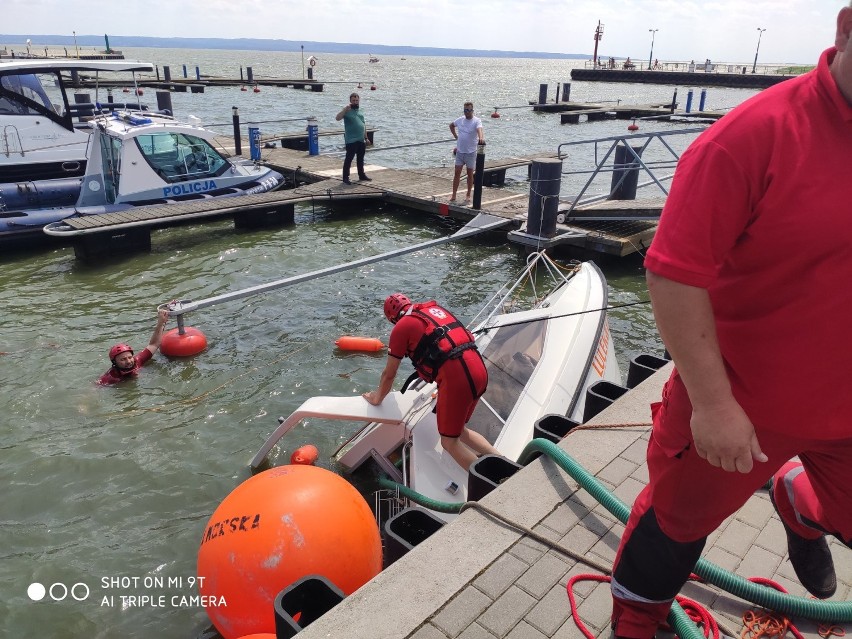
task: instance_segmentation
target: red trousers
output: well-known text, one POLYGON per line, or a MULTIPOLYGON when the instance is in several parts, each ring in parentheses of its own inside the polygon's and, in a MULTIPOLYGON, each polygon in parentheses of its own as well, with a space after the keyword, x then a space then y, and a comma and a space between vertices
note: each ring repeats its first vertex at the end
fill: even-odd
MULTIPOLYGON (((826 440, 786 436, 757 428, 758 442, 770 461, 756 464, 749 474, 728 472, 710 465, 695 453, 689 424, 692 408, 682 382, 676 371, 664 387, 662 403, 652 406, 653 428, 647 454, 649 483, 635 501, 613 568, 613 628, 617 636, 635 639, 650 639, 667 616, 672 600, 685 583, 700 556, 707 536, 717 528, 774 475, 776 504, 786 524, 803 536, 814 539, 824 533, 833 534, 849 546, 852 539, 852 439, 826 440), (802 464, 788 461, 798 456, 802 464)), ((819 424, 802 424, 800 430, 804 436, 819 424)))

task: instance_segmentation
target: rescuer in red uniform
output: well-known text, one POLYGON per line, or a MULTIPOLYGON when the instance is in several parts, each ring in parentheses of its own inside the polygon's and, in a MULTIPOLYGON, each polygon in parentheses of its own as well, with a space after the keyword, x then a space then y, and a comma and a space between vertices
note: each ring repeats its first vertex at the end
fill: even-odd
POLYGON ((379 405, 391 389, 401 361, 406 356, 410 357, 419 376, 427 382, 436 381, 439 388, 436 411, 438 429, 443 447, 463 469, 467 469, 479 454, 500 454, 482 435, 466 427, 480 396, 485 392, 488 380, 486 367, 475 345, 473 335, 448 311, 433 301, 415 304, 402 293, 394 293, 384 301, 384 314, 394 326, 389 339, 388 359, 376 390, 362 395, 372 405, 379 405))
POLYGON ((102 385, 110 385, 136 376, 140 368, 156 353, 159 348, 164 328, 169 316, 167 309, 159 310, 157 323, 148 345, 137 356, 129 345, 123 343, 117 344, 110 349, 109 356, 113 366, 99 378, 98 383, 102 385))

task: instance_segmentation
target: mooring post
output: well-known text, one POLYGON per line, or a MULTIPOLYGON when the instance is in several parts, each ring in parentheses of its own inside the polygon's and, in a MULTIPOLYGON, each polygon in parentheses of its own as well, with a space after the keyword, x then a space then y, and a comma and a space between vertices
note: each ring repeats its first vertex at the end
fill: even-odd
POLYGON ((312 116, 307 119, 309 155, 314 156, 319 154, 318 127, 318 120, 312 116))
POLYGON ((530 168, 530 197, 528 206, 527 227, 527 233, 541 237, 553 237, 556 233, 556 220, 558 212, 559 195, 561 187, 562 160, 557 158, 541 158, 532 160, 530 168))
POLYGON ((685 108, 686 113, 690 113, 691 112, 693 96, 693 90, 689 89, 687 94, 686 109, 685 108))
POLYGON ((677 106, 677 94, 678 92, 677 87, 674 91, 672 99, 671 107, 671 111, 672 115, 675 111, 677 106))
POLYGON ((160 112, 165 112, 169 115, 174 115, 170 91, 165 90, 156 90, 157 107, 160 112))
POLYGON ((617 146, 615 150, 611 185, 610 200, 635 200, 637 191, 640 165, 634 154, 641 157, 642 150, 641 146, 632 147, 633 154, 625 143, 617 146))
POLYGON ((253 82, 253 71, 252 67, 246 65, 246 69, 247 81, 249 83, 253 82))
POLYGON ((702 89, 700 95, 699 108, 698 110, 703 112, 705 108, 705 103, 706 99, 707 91, 706 89, 702 89))
POLYGON ((195 69, 196 76, 196 80, 200 80, 201 78, 200 74, 200 70, 199 66, 196 66, 195 69))
POLYGON ((241 153, 240 119, 239 116, 238 107, 234 106, 232 108, 232 114, 233 130, 235 146, 235 154, 239 156, 241 153))
POLYGON ((187 68, 186 64, 184 64, 182 65, 183 71, 183 76, 184 78, 188 78, 187 72, 187 68))
POLYGON ((171 82, 171 78, 170 67, 164 65, 163 70, 163 78, 165 82, 171 82))
POLYGON ((540 84, 540 88, 538 100, 538 105, 546 104, 547 100, 548 84, 543 83, 540 84))
POLYGON ((569 102, 570 100, 571 83, 567 82, 562 84, 562 91, 561 102, 569 102))
POLYGON ((160 75, 159 66, 157 65, 155 65, 156 74, 156 78, 159 83, 160 80, 160 75))
POLYGON ((244 81, 243 72, 243 67, 244 66, 240 65, 240 81, 242 82, 244 81))
POLYGON ((477 148, 476 160, 475 167, 474 182, 472 208, 476 210, 480 210, 481 206, 482 191, 484 179, 485 147, 485 142, 479 142, 477 148))

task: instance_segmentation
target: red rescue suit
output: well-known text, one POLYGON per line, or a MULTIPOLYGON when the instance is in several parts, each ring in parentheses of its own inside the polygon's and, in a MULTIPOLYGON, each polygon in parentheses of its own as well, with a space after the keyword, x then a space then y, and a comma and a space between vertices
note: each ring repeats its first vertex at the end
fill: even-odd
POLYGON ((419 376, 427 382, 437 381, 439 389, 436 411, 439 433, 443 436, 458 437, 472 414, 478 399, 486 390, 488 377, 484 362, 476 348, 473 336, 456 317, 433 301, 411 305, 395 325, 390 338, 389 355, 399 358, 409 356, 419 376))

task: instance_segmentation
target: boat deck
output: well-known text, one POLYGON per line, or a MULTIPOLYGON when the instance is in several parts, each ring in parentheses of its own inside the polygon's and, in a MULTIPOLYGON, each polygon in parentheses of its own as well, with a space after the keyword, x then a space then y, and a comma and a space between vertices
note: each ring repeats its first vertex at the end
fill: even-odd
MULTIPOLYGON (((601 574, 583 563, 583 559, 611 567, 624 527, 551 460, 539 457, 480 501, 482 505, 550 540, 545 545, 515 527, 498 522, 478 510, 469 510, 438 530, 349 597, 300 632, 300 639, 344 637, 351 639, 580 639, 565 591, 568 579, 579 574, 601 574), (577 560, 559 549, 564 548, 580 556, 577 560)), ((662 386, 670 371, 670 364, 630 391, 588 423, 589 429, 572 431, 559 445, 625 502, 630 504, 647 481, 645 458, 650 418, 649 404, 659 398, 662 386)), ((786 536, 765 491, 759 491, 710 537, 702 557, 743 577, 759 576, 772 579, 796 596, 806 596, 786 556, 786 536)), ((742 614, 753 606, 713 586, 690 582, 681 593, 705 606, 724 627, 722 634, 739 637, 743 628, 742 614)), ((608 638, 611 607, 609 584, 583 580, 575 588, 579 616, 595 637, 608 638)), ((833 539, 830 543, 837 571, 838 591, 831 601, 848 601, 852 584, 852 551, 833 539)), ((821 639, 814 621, 792 620, 807 639, 821 639)))

